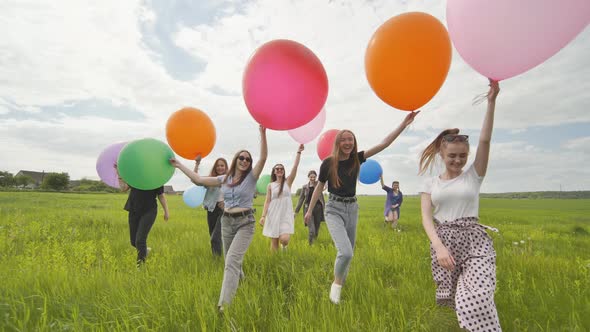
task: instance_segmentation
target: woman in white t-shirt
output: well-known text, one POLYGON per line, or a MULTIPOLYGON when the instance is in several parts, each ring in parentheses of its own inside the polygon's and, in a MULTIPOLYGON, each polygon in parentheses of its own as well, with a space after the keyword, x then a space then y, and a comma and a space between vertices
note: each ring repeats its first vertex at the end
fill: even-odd
POLYGON ((498 82, 490 80, 490 88, 487 95, 488 105, 479 139, 475 160, 472 165, 464 169, 469 153, 468 135, 459 135, 459 129, 448 129, 442 132, 438 136, 423 152, 420 159, 420 173, 423 174, 433 163, 439 154, 445 166, 445 172, 437 176, 425 179, 421 191, 421 207, 423 226, 431 242, 432 274, 437 287, 436 296, 437 304, 452 307, 456 312, 460 327, 472 331, 501 331, 494 300, 494 294, 496 282, 496 256, 492 241, 484 229, 489 228, 478 223, 479 201, 480 187, 487 170, 496 98, 500 90, 498 82))

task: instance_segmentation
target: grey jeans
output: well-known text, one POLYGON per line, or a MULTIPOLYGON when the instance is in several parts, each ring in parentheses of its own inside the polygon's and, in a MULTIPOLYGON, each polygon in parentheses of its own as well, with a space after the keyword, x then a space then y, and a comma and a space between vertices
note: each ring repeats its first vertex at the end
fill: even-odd
POLYGON ((225 215, 221 216, 221 227, 222 239, 225 256, 225 266, 222 286, 218 305, 230 304, 235 294, 238 287, 239 280, 242 274, 242 264, 244 256, 253 238, 255 229, 255 217, 251 214, 246 216, 233 217, 225 215))
POLYGON ((352 258, 355 244, 357 222, 358 220, 358 206, 357 202, 339 202, 331 199, 326 203, 325 216, 325 220, 335 246, 337 250, 337 254, 334 267, 334 274, 335 278, 340 278, 344 282, 347 276, 352 258))

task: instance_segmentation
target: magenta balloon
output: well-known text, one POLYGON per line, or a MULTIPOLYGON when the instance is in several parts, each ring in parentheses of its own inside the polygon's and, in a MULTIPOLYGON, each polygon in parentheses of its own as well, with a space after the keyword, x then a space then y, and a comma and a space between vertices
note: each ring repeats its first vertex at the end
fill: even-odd
POLYGON ((455 47, 461 56, 470 66, 483 75, 494 80, 503 80, 520 74, 540 64, 555 54, 579 34, 590 22, 590 0, 448 0, 446 15, 449 33, 455 47))
POLYGON ((309 49, 303 45, 291 40, 275 40, 262 45, 251 57, 246 67, 243 77, 243 97, 249 112, 256 121, 267 128, 277 130, 287 130, 300 127, 314 119, 324 106, 328 92, 328 84, 327 75, 319 58, 309 49))
POLYGON ((330 129, 322 134, 318 140, 317 147, 317 153, 320 160, 323 160, 331 155, 335 138, 337 134, 341 131, 337 129, 330 129))
POLYGON ((102 181, 109 186, 115 188, 119 188, 118 177, 114 165, 117 161, 120 152, 127 143, 128 142, 122 142, 113 144, 104 149, 99 156, 96 163, 96 169, 99 176, 102 181))
POLYGON ((292 129, 288 131, 289 135, 297 142, 301 144, 306 144, 310 142, 318 136, 323 128, 326 120, 326 112, 324 107, 317 116, 308 123, 298 128, 292 129))

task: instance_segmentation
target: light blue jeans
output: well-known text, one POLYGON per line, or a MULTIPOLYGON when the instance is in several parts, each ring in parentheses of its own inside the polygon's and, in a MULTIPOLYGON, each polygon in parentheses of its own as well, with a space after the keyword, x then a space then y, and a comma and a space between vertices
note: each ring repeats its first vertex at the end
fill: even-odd
POLYGON ((341 202, 330 199, 326 204, 325 215, 325 221, 335 246, 337 250, 337 254, 334 267, 334 274, 335 278, 345 281, 349 270, 354 250, 358 217, 358 202, 341 202))
POLYGON ((242 264, 244 256, 253 238, 255 230, 255 217, 251 214, 246 216, 233 217, 225 215, 221 216, 222 234, 222 239, 225 256, 225 266, 222 286, 218 305, 230 304, 237 290, 240 278, 243 274, 242 269, 242 264))

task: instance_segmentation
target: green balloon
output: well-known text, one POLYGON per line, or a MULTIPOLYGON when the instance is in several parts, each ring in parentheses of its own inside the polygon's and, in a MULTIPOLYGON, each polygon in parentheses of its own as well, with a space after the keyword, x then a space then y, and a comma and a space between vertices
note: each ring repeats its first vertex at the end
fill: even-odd
POLYGON ((271 176, 269 175, 264 175, 260 176, 256 184, 257 193, 258 192, 262 194, 266 194, 268 185, 271 181, 271 176))
POLYGON ((126 183, 132 187, 139 189, 146 190, 156 189, 163 185, 173 176, 175 169, 170 163, 169 159, 174 157, 174 154, 168 145, 158 140, 149 138, 129 142, 121 151, 117 160, 119 174, 126 183))

